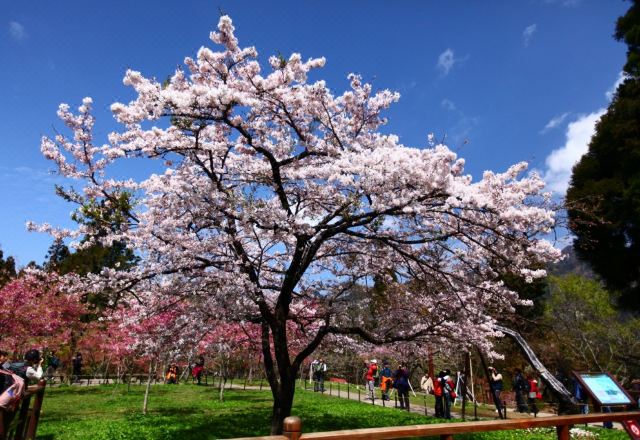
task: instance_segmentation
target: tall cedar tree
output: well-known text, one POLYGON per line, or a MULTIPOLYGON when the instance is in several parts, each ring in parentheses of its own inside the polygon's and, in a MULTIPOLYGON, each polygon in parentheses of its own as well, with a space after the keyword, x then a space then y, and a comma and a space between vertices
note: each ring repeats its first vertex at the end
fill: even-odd
MULTIPOLYGON (((83 246, 73 252, 59 239, 55 240, 48 250, 45 266, 48 270, 53 270, 60 274, 75 273, 82 276, 92 273, 96 274, 101 272, 103 268, 112 268, 118 270, 125 270, 131 268, 138 260, 133 251, 127 248, 124 243, 115 241, 107 247, 98 241, 109 232, 119 231, 127 227, 127 221, 124 213, 132 208, 132 198, 129 193, 124 192, 107 201, 103 200, 99 202, 87 203, 82 204, 72 217, 77 223, 89 226, 97 233, 85 236, 82 242, 83 246), (90 241, 91 245, 85 245, 90 241)), ((90 305, 99 310, 112 304, 117 304, 119 296, 108 291, 104 291, 99 294, 88 294, 85 299, 90 305)), ((73 194, 57 187, 57 193, 67 200, 73 200, 73 194)))
POLYGON ((601 276, 609 289, 621 292, 620 307, 640 311, 640 4, 635 0, 628 12, 618 20, 615 35, 616 39, 628 45, 627 62, 623 68, 627 78, 620 86, 606 113, 598 123, 588 151, 575 166, 567 196, 569 227, 576 236, 574 247, 579 257, 590 263, 594 271, 601 276))
POLYGON ((16 277, 15 261, 13 257, 10 256, 4 259, 4 255, 2 250, 0 250, 0 288, 16 277))

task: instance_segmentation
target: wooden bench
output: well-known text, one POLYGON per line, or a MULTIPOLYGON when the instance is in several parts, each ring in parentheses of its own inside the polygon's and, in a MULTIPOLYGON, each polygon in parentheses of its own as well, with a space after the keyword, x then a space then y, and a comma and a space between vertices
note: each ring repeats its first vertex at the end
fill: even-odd
POLYGON ((575 425, 608 421, 617 421, 640 420, 640 412, 634 411, 632 412, 602 413, 583 415, 574 415, 543 417, 527 419, 496 420, 472 422, 460 422, 361 429, 308 433, 301 433, 302 422, 298 417, 287 417, 283 424, 283 435, 239 438, 232 440, 380 440, 424 436, 440 436, 440 440, 452 440, 456 434, 524 429, 546 427, 556 427, 557 436, 559 440, 570 440, 570 428, 575 425))
POLYGON ((36 433, 43 401, 46 384, 46 380, 42 380, 36 385, 28 386, 22 399, 17 409, 13 413, 0 409, 0 440, 34 440, 36 437, 36 433))

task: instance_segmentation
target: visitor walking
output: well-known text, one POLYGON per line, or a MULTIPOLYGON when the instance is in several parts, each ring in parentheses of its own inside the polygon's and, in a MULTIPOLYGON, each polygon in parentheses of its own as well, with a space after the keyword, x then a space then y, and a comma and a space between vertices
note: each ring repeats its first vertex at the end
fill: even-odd
POLYGON ((451 419, 451 412, 450 412, 453 400, 457 397, 454 390, 455 386, 451 378, 451 371, 448 369, 444 371, 444 376, 440 380, 441 384, 442 396, 443 412, 442 417, 446 419, 451 419))
POLYGON ((327 369, 327 366, 323 358, 320 358, 315 365, 314 391, 323 393, 325 391, 324 387, 324 383, 327 369))
POLYGON ((501 374, 493 367, 489 367, 488 369, 490 373, 489 381, 490 383, 490 388, 495 401, 496 408, 498 413, 501 414, 501 417, 504 417, 503 412, 503 406, 501 400, 501 393, 503 389, 503 378, 501 374))
POLYGON ((435 400, 435 418, 444 418, 443 401, 442 379, 445 375, 445 371, 440 371, 435 381, 433 381, 433 385, 435 400))
POLYGON ((529 382, 524 377, 521 370, 516 367, 513 382, 513 388, 515 392, 515 395, 517 407, 517 411, 521 413, 528 413, 529 409, 527 404, 525 400, 526 396, 528 397, 529 389, 530 389, 529 382))
POLYGON ((369 398, 373 401, 375 400, 375 380, 378 376, 378 368, 376 359, 372 359, 368 367, 366 375, 367 389, 369 394, 369 398))
POLYGON ((309 367, 309 381, 313 383, 314 385, 314 392, 316 391, 317 385, 316 386, 317 378, 315 369, 317 362, 318 364, 318 359, 313 359, 309 367))
POLYGON ((197 385, 201 385, 202 376, 204 372, 204 370, 205 360, 203 355, 200 355, 197 360, 193 369, 192 370, 192 375, 197 381, 197 385))
POLYGON ((75 356, 72 360, 72 365, 73 379, 74 381, 78 380, 81 375, 82 371, 83 363, 83 358, 81 353, 77 352, 75 356))
POLYGON ((529 385, 528 398, 528 408, 534 415, 534 417, 537 417, 538 409, 536 404, 537 400, 541 398, 540 390, 538 386, 538 381, 531 375, 529 375, 528 380, 529 385))
POLYGON ((393 387, 397 390, 398 398, 400 405, 400 409, 410 411, 409 392, 410 387, 409 382, 409 371, 404 365, 400 364, 393 377, 393 387))
POLYGON ((382 399, 388 401, 390 401, 389 392, 393 384, 392 373, 390 368, 388 362, 384 362, 384 367, 380 372, 379 377, 380 375, 380 387, 382 399))
POLYGON ((425 372, 426 373, 422 376, 420 384, 421 388, 425 394, 434 394, 434 386, 433 379, 425 372))

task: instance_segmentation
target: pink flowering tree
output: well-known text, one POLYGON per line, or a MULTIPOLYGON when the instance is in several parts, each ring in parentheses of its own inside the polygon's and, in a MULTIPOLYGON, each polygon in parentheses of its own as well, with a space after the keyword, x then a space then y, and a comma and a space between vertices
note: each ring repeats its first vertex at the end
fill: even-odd
MULTIPOLYGON (((265 370, 274 398, 272 432, 280 432, 282 419, 291 413, 295 380, 302 364, 327 337, 381 344, 405 341, 476 345, 490 352, 495 320, 522 302, 500 279, 506 272, 519 275, 529 281, 546 275, 535 267, 559 257, 559 252, 539 236, 553 228, 554 214, 547 207, 542 180, 535 174, 524 175, 527 165, 520 162, 502 173, 485 172, 479 182, 464 173, 464 161, 431 137, 421 148, 403 146, 397 137, 379 132, 386 119, 380 114, 400 96, 387 90, 376 92, 357 75, 349 75, 349 90, 335 95, 323 81, 308 82, 308 73, 325 65, 324 58, 305 60, 298 54, 269 58, 268 72, 264 72, 254 47, 240 48, 230 19, 224 15, 210 38, 222 48, 218 52, 202 46, 195 58, 188 58, 168 81, 160 82, 130 69, 123 81, 137 93, 133 102, 112 104, 111 109, 123 130, 111 133, 105 145, 94 142, 91 98, 86 98, 76 115, 63 103, 58 114, 73 134, 42 138, 41 150, 65 176, 85 182, 82 191, 69 196, 80 203, 98 200, 113 204, 124 191, 135 195, 137 202, 124 227, 97 238, 107 245, 115 241, 125 243, 141 257, 140 265, 121 271, 106 269, 85 279, 83 289, 113 289, 134 298, 144 291, 167 301, 195 302, 227 322, 250 322, 258 325, 265 370), (110 170, 113 164, 132 159, 156 161, 157 173, 127 178, 110 170), (376 277, 392 288, 384 292, 385 312, 375 319, 362 310, 372 310, 371 282, 376 277)), ((81 231, 64 231, 45 224, 37 227, 58 237, 86 235, 89 224, 81 231)))
POLYGON ((0 289, 0 344, 4 347, 12 350, 17 353, 33 348, 45 347, 58 350, 71 344, 72 340, 77 338, 85 326, 80 320, 81 315, 87 312, 85 305, 81 303, 79 296, 68 292, 55 274, 25 274, 9 282, 0 289))

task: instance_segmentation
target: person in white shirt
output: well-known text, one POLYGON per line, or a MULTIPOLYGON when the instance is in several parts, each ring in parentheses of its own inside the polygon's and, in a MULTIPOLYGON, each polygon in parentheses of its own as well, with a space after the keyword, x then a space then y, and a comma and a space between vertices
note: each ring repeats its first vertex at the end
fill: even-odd
POLYGON ((428 374, 429 373, 425 373, 421 379, 421 388, 425 393, 429 394, 433 394, 434 391, 433 380, 428 374))
POLYGON ((42 367, 43 359, 38 349, 33 349, 28 351, 25 356, 26 375, 30 382, 36 382, 40 380, 43 376, 43 371, 42 367))

